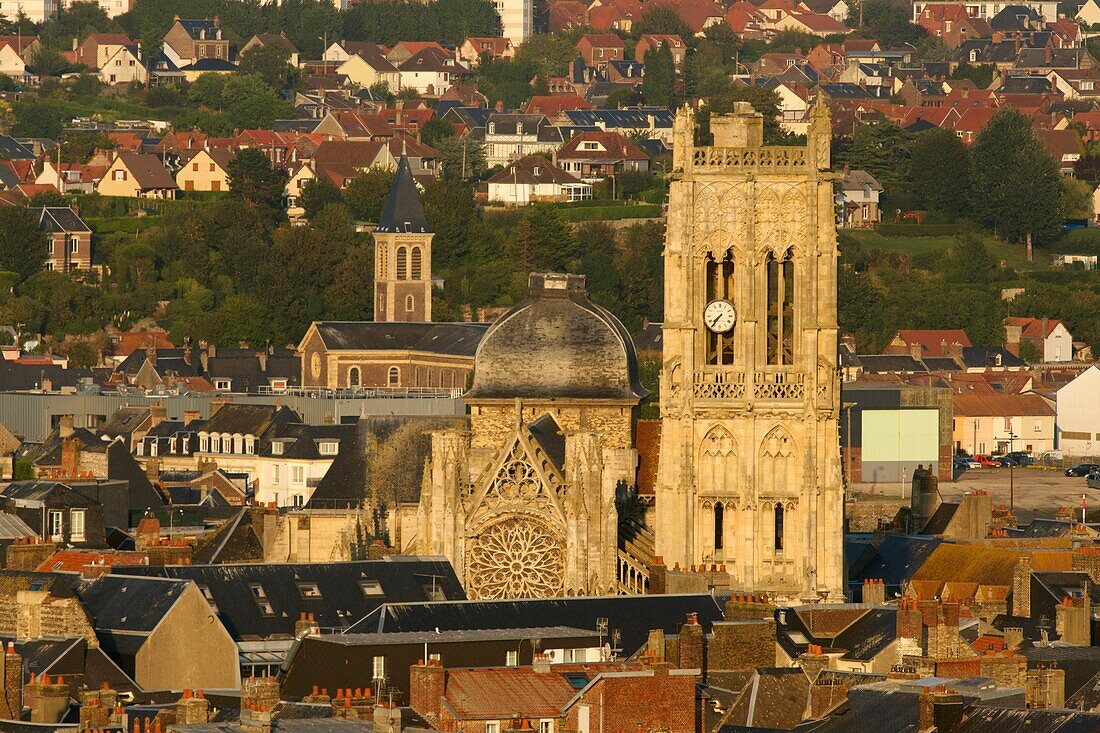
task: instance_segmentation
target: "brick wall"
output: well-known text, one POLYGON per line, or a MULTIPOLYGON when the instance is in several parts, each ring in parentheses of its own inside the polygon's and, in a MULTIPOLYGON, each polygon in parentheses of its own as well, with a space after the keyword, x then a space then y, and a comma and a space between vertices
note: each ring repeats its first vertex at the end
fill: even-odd
POLYGON ((57 552, 57 546, 47 542, 36 541, 11 545, 6 548, 5 564, 6 569, 14 570, 33 571, 57 552))
MULTIPOLYGON (((410 669, 409 705, 431 724, 438 726, 442 724, 441 715, 441 701, 445 691, 446 672, 437 660, 428 660, 426 664, 413 665, 410 669)), ((443 727, 439 730, 448 730, 443 727)))
POLYGON ((712 633, 707 645, 707 659, 708 671, 724 671, 747 670, 775 665, 776 627, 774 617, 762 620, 717 622, 712 625, 712 633))
POLYGON ((566 730, 578 730, 579 707, 588 706, 590 721, 613 721, 611 730, 649 732, 660 731, 670 733, 694 733, 696 729, 695 689, 698 678, 692 675, 678 674, 665 665, 652 667, 652 673, 641 676, 603 678, 568 709, 565 721, 566 730))
MULTIPOLYGON (((524 400, 523 405, 523 418, 527 423, 549 412, 565 433, 580 429, 583 414, 589 430, 600 433, 605 448, 630 448, 633 444, 633 410, 626 407, 599 407, 588 405, 570 405, 563 401, 540 403, 534 400, 524 400)), ((515 408, 513 404, 501 405, 471 405, 471 448, 482 448, 499 449, 500 436, 508 434, 515 424, 515 408)))

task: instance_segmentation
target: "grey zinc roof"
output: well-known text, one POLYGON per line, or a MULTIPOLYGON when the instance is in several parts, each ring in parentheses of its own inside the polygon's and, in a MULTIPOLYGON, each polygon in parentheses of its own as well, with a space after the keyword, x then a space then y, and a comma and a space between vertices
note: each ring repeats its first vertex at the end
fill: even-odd
POLYGON ((405 232, 427 233, 433 231, 425 217, 420 198, 407 156, 403 154, 400 159, 384 212, 376 228, 378 232, 388 233, 405 232))
POLYGON ((52 233, 59 232, 91 232, 90 228, 76 213, 71 207, 37 207, 29 209, 39 218, 39 228, 52 233))
POLYGON ((384 323, 349 321, 324 321, 315 323, 328 350, 402 350, 468 356, 472 356, 489 326, 485 324, 471 323, 384 323))
POLYGON ((16 515, 0 512, 0 540, 7 540, 21 538, 31 536, 37 536, 37 533, 16 515))
POLYGON ((620 321, 607 310, 591 302, 587 296, 584 277, 579 275, 533 274, 531 278, 531 296, 499 318, 489 329, 478 347, 472 387, 467 398, 512 399, 526 397, 538 398, 557 397, 637 400, 648 394, 639 380, 637 358, 632 340, 620 321))

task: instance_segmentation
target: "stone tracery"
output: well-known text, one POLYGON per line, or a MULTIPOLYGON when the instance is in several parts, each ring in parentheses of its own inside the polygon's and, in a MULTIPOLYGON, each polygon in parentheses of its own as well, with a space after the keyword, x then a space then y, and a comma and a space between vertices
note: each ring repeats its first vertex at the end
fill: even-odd
POLYGON ((467 564, 467 584, 472 596, 478 598, 527 598, 561 596, 564 577, 564 553, 562 542, 546 523, 528 517, 512 516, 484 527, 471 542, 467 564))

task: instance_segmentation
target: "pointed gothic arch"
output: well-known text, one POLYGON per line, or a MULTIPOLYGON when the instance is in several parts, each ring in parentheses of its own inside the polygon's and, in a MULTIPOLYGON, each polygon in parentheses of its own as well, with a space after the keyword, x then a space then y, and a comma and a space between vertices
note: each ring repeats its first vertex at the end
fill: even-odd
POLYGON ((736 441, 731 433, 722 425, 716 425, 710 429, 702 439, 699 448, 700 485, 709 488, 717 493, 727 495, 737 490, 736 472, 738 468, 736 441))
POLYGON ((794 439, 785 427, 778 425, 768 432, 761 443, 757 462, 759 474, 757 486, 761 496, 783 497, 797 495, 799 489, 797 472, 798 460, 798 451, 794 439))

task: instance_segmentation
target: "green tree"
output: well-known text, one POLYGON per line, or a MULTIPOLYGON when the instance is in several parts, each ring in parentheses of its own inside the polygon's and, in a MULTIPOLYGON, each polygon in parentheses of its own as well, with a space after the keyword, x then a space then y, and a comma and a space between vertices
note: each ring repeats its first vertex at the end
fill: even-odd
POLYGON ((877 122, 857 126, 850 146, 841 162, 845 162, 852 168, 865 170, 882 182, 897 181, 903 176, 908 167, 909 143, 910 135, 895 124, 888 122, 877 122))
POLYGON ((992 83, 996 70, 994 65, 990 64, 985 64, 971 65, 962 61, 956 68, 954 72, 951 76, 952 79, 968 79, 974 82, 975 86, 981 89, 987 89, 992 83))
POLYGON ((436 144, 437 158, 442 167, 444 176, 448 178, 463 178, 467 180, 480 178, 487 169, 484 142, 465 135, 462 139, 451 137, 442 139, 436 144))
POLYGON ((461 263, 470 250, 471 238, 475 233, 478 220, 478 208, 472 190, 460 180, 446 179, 431 182, 426 188, 422 197, 425 216, 435 232, 433 243, 433 262, 436 267, 445 267, 461 263))
POLYGON ((668 2, 655 2, 643 7, 641 18, 635 21, 633 29, 638 35, 647 34, 677 35, 687 43, 693 38, 694 33, 689 25, 681 18, 674 5, 668 2))
POLYGON ((255 148, 242 149, 230 162, 228 168, 230 191, 233 197, 242 200, 255 209, 264 209, 282 214, 282 201, 287 180, 287 173, 281 169, 274 169, 263 152, 255 148))
POLYGON ((72 114, 68 112, 67 106, 54 100, 30 100, 14 102, 13 107, 13 113, 15 121, 12 127, 11 134, 18 137, 39 137, 56 139, 60 136, 66 122, 72 119, 72 114))
POLYGON ((233 75, 226 78, 222 91, 222 104, 233 126, 240 129, 269 129, 276 119, 294 117, 293 106, 266 84, 261 76, 253 74, 247 75, 233 75))
POLYGON ((42 77, 53 76, 59 76, 72 69, 72 65, 55 50, 46 46, 41 46, 33 52, 27 66, 28 70, 42 77))
POLYGON ((910 176, 913 190, 922 206, 954 218, 963 216, 969 204, 971 173, 969 150, 957 135, 947 128, 936 128, 918 134, 910 146, 910 176))
POLYGON ((204 73, 197 77, 188 89, 188 97, 190 101, 215 109, 224 109, 223 93, 227 77, 223 74, 213 73, 204 73))
POLYGON ((328 205, 341 203, 343 199, 340 191, 332 181, 326 176, 322 176, 309 181, 303 186, 300 201, 305 213, 305 217, 311 220, 328 205))
POLYGON ((820 43, 820 38, 811 34, 788 29, 778 32, 767 46, 768 52, 785 53, 806 53, 820 43))
POLYGON ((563 33, 537 34, 529 37, 517 50, 516 59, 520 64, 534 68, 537 75, 542 78, 565 75, 576 54, 573 41, 563 33))
POLYGON ((649 104, 659 106, 673 106, 675 99, 675 92, 676 74, 673 57, 668 44, 662 44, 658 49, 651 48, 645 53, 643 61, 644 69, 642 88, 643 95, 649 104))
POLYGON ((45 259, 47 244, 46 235, 38 229, 36 217, 25 207, 8 206, 0 208, 0 269, 18 274, 21 279, 26 279, 41 270, 45 259))
POLYGON ((353 217, 360 220, 376 222, 380 218, 385 206, 393 179, 393 173, 384 169, 376 167, 356 176, 348 185, 344 193, 344 199, 353 217))
POLYGON ((421 141, 430 146, 435 146, 442 140, 455 137, 455 132, 454 127, 450 124, 441 120, 438 116, 434 116, 420 128, 420 137, 421 141))
POLYGON ((1075 178, 1066 176, 1061 179, 1064 203, 1065 215, 1066 219, 1079 219, 1090 220, 1094 217, 1093 190, 1088 184, 1075 178))
POLYGON ((1027 242, 1030 261, 1032 241, 1042 243, 1050 240, 1058 233, 1064 217, 1064 204, 1058 165, 1051 154, 1033 135, 1030 120, 1014 108, 1006 108, 996 113, 979 133, 972 151, 974 178, 972 207, 981 222, 1009 241, 1027 242))
POLYGON ((300 79, 299 71, 290 64, 290 50, 284 46, 276 44, 261 46, 255 46, 240 56, 236 74, 257 75, 270 87, 275 90, 280 90, 284 88, 294 86, 300 79))
POLYGON ((43 43, 55 48, 67 47, 73 37, 82 40, 92 33, 117 33, 122 31, 120 24, 108 16, 98 3, 82 0, 77 0, 59 11, 56 16, 46 21, 41 28, 40 39, 43 43))

